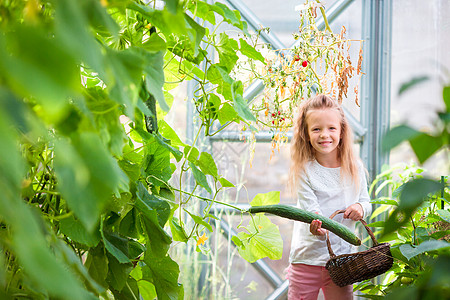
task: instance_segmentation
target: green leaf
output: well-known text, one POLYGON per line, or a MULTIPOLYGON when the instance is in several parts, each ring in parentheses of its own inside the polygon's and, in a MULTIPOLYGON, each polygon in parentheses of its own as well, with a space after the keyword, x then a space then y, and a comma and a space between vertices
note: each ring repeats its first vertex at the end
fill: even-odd
POLYGON ((420 298, 420 293, 418 287, 414 285, 410 285, 408 286, 404 286, 395 288, 390 291, 383 299, 388 300, 419 300, 420 298))
POLYGON ((154 195, 149 193, 143 184, 139 182, 137 187, 138 191, 138 198, 149 208, 155 210, 158 218, 158 222, 161 227, 164 227, 166 223, 169 218, 171 212, 169 203, 167 201, 160 199, 154 195))
POLYGON ((150 36, 142 45, 142 47, 146 50, 150 52, 164 52, 167 48, 166 42, 159 35, 155 33, 154 33, 150 35, 150 36))
POLYGON ((240 43, 240 49, 241 53, 252 59, 257 60, 265 64, 265 60, 261 53, 258 51, 252 46, 248 44, 243 38, 239 39, 240 43))
POLYGON ((228 122, 231 122, 237 119, 238 118, 238 114, 234 108, 228 103, 224 103, 220 109, 218 113, 218 119, 221 124, 224 124, 228 122))
POLYGON ((418 77, 412 78, 411 80, 402 84, 399 89, 398 94, 399 96, 408 90, 417 85, 424 82, 429 80, 431 78, 428 76, 420 76, 418 77))
POLYGON ((187 160, 190 162, 195 163, 193 164, 198 165, 198 158, 200 154, 198 149, 195 147, 186 145, 184 148, 184 155, 185 155, 187 160))
POLYGON ((119 38, 119 34, 120 28, 113 18, 108 12, 106 7, 104 7, 100 1, 89 1, 82 0, 84 1, 80 1, 83 6, 83 12, 88 18, 88 20, 94 30, 101 35, 105 34, 109 36, 113 36, 115 38, 119 38))
POLYGON ((174 14, 170 13, 167 9, 161 10, 155 10, 150 7, 146 5, 142 5, 134 2, 132 2, 127 5, 128 9, 134 10, 142 14, 150 23, 158 28, 163 32, 165 37, 169 37, 171 34, 182 36, 186 35, 186 23, 183 11, 179 10, 174 14))
POLYGON ((208 68, 207 73, 207 78, 212 82, 210 83, 222 85, 225 83, 231 85, 234 81, 229 75, 227 71, 224 67, 217 64, 213 64, 208 68))
POLYGON ((204 174, 208 175, 212 175, 216 180, 218 176, 218 170, 215 162, 214 159, 211 154, 206 152, 202 152, 198 160, 198 165, 204 174))
MULTIPOLYGON (((0 111, 0 138, 1 142, 0 153, 0 180, 8 189, 19 191, 20 189, 22 180, 25 174, 25 164, 17 146, 17 142, 18 138, 15 131, 11 130, 9 117, 2 108, 0 111)), ((3 100, 5 95, 0 89, 0 96, 3 100)), ((6 188, 3 193, 5 198, 6 188)), ((0 215, 2 214, 0 210, 0 215)))
POLYGON ((280 192, 278 191, 272 191, 270 192, 257 194, 250 203, 251 206, 258 206, 267 205, 278 204, 280 201, 280 192))
POLYGON ((450 86, 447 86, 443 88, 443 98, 446 108, 446 112, 450 112, 450 86))
POLYGON ((377 221, 375 222, 374 222, 367 224, 367 226, 372 227, 385 227, 385 221, 377 221))
POLYGON ((370 203, 377 204, 391 205, 392 207, 392 205, 397 206, 398 204, 399 203, 395 200, 389 199, 374 199, 376 200, 371 200, 370 203))
POLYGON ((250 263, 254 262, 262 258, 267 257, 270 259, 275 260, 282 259, 283 242, 277 226, 271 222, 267 217, 261 214, 258 214, 253 218, 254 226, 252 222, 248 227, 249 233, 239 232, 237 236, 244 246, 242 247, 238 247, 239 254, 250 263))
MULTIPOLYGON (((205 79, 205 73, 200 68, 193 64, 188 60, 183 60, 182 63, 182 65, 184 68, 185 73, 188 74, 192 73, 194 75, 199 79, 201 80, 205 79)), ((185 78, 188 79, 189 77, 185 78)))
POLYGON ((235 235, 233 236, 232 236, 231 240, 233 241, 236 246, 236 247, 240 248, 239 247, 244 249, 245 251, 245 246, 243 242, 238 238, 239 237, 235 235))
POLYGON ((196 56, 199 54, 200 44, 201 43, 206 31, 204 27, 201 26, 190 17, 190 16, 186 14, 184 15, 186 20, 186 21, 189 28, 188 30, 188 34, 189 38, 193 44, 194 50, 194 54, 192 55, 196 56))
POLYGON ((440 190, 442 186, 439 182, 429 179, 423 178, 419 178, 408 182, 402 185, 401 192, 399 199, 399 204, 396 210, 395 209, 386 222, 385 228, 383 232, 383 236, 395 231, 409 221, 410 217, 418 206, 421 205, 424 200, 430 193, 434 193, 439 190, 440 190))
MULTIPOLYGON (((19 199, 14 199, 16 203, 6 201, 4 194, 0 195, 0 205, 2 208, 2 218, 8 213, 5 219, 11 224, 11 228, 14 232, 11 242, 15 256, 23 269, 26 270, 27 277, 34 281, 36 287, 47 292, 56 298, 67 299, 97 299, 87 291, 77 277, 70 269, 69 265, 60 259, 61 253, 55 254, 55 249, 50 250, 47 237, 46 235, 44 238, 42 229, 44 225, 32 211, 19 199)), ((4 187, 0 183, 0 188, 5 191, 4 187)))
POLYGON ((393 148, 397 147, 400 143, 404 141, 409 140, 421 134, 421 132, 415 130, 405 125, 401 125, 396 127, 395 127, 388 131, 384 137, 383 136, 382 147, 383 151, 388 151, 393 148))
POLYGON ((225 69, 228 74, 232 70, 236 63, 239 58, 235 52, 239 49, 238 44, 236 40, 232 39, 225 33, 221 33, 219 40, 216 45, 216 49, 218 53, 219 57, 219 65, 225 69))
POLYGON ((165 186, 170 179, 173 172, 170 166, 170 154, 171 146, 159 139, 157 135, 149 135, 146 140, 147 146, 145 149, 145 155, 144 160, 142 164, 143 169, 147 178, 153 185, 157 187, 161 186, 165 186))
POLYGON ((121 159, 118 163, 120 167, 126 174, 129 178, 131 182, 137 181, 139 179, 140 175, 140 165, 131 161, 124 159, 122 161, 121 159))
POLYGON ((201 63, 208 54, 205 50, 194 46, 188 38, 187 36, 177 37, 179 38, 174 38, 173 36, 169 36, 167 43, 168 50, 174 54, 191 62, 199 66, 201 63))
POLYGON ((210 232, 213 232, 212 226, 210 224, 203 220, 203 218, 192 213, 186 210, 185 210, 192 218, 196 223, 202 225, 207 228, 210 232))
POLYGON ((449 223, 450 223, 450 212, 448 210, 440 209, 436 211, 439 216, 445 221, 449 223))
POLYGON ((433 180, 425 178, 419 178, 413 180, 406 183, 405 184, 400 196, 399 209, 408 210, 412 210, 421 204, 428 194, 433 193, 440 190, 442 186, 440 182, 433 180))
POLYGON ((76 60, 68 53, 68 49, 64 47, 57 41, 53 38, 50 38, 38 28, 30 27, 20 26, 12 30, 13 33, 0 38, 0 73, 7 78, 9 84, 16 94, 25 97, 33 97, 42 107, 43 111, 41 114, 43 118, 49 122, 57 122, 64 119, 68 113, 68 98, 77 96, 80 91, 79 77, 80 75, 76 60))
POLYGON ((155 134, 155 138, 158 143, 165 148, 171 153, 174 155, 175 159, 179 162, 183 155, 183 153, 176 148, 169 144, 170 141, 159 135, 155 134))
POLYGON ((165 255, 167 252, 172 241, 170 236, 164 231, 163 227, 159 224, 158 218, 157 211, 152 208, 144 201, 138 197, 136 200, 136 207, 140 213, 141 217, 141 221, 143 226, 145 230, 146 235, 149 241, 149 245, 148 246, 155 255, 165 255))
POLYGON ((180 271, 177 263, 169 256, 155 256, 150 253, 145 253, 144 260, 146 264, 142 271, 144 279, 152 283, 155 287, 159 299, 164 300, 179 300, 183 299, 183 286, 178 283, 178 279, 180 271))
POLYGON ((209 193, 210 193, 211 195, 212 191, 209 185, 206 176, 192 163, 190 162, 188 163, 191 169, 194 176, 195 181, 201 186, 209 193))
POLYGON ((94 280, 103 286, 107 286, 106 280, 108 272, 108 259, 104 251, 103 246, 98 246, 94 248, 91 248, 88 252, 87 258, 85 263, 85 267, 87 268, 90 275, 94 280))
POLYGON ((140 297, 139 290, 138 282, 133 278, 131 276, 127 276, 124 287, 119 291, 114 288, 110 288, 114 296, 114 299, 120 300, 137 299, 140 297))
POLYGON ((61 232, 67 236, 72 240, 79 243, 86 245, 90 247, 95 247, 99 242, 101 237, 100 232, 101 231, 95 230, 92 232, 88 232, 80 221, 76 220, 73 216, 62 219, 60 222, 60 228, 61 232))
POLYGON ((128 48, 121 51, 117 51, 106 47, 106 61, 110 69, 108 73, 110 77, 104 80, 110 90, 110 97, 116 102, 121 105, 124 105, 126 115, 132 117, 134 116, 134 110, 138 102, 139 97, 139 93, 141 89, 142 73, 143 67, 151 68, 151 62, 147 62, 142 53, 142 49, 134 48, 128 48))
POLYGON ((170 145, 174 147, 185 146, 185 145, 178 136, 176 132, 170 126, 167 122, 163 120, 158 120, 158 125, 159 131, 164 138, 169 140, 170 141, 170 145))
POLYGON ((183 227, 180 226, 179 221, 176 217, 172 217, 169 224, 171 229, 172 237, 173 240, 176 241, 186 242, 188 241, 188 237, 183 227))
POLYGON ((156 299, 157 297, 157 295, 155 287, 152 283, 146 280, 138 280, 137 283, 139 288, 139 292, 142 297, 142 299, 156 299))
POLYGON ((447 242, 443 240, 430 240, 422 243, 419 246, 415 247, 409 244, 404 244, 402 246, 401 244, 399 248, 402 254, 409 260, 413 257, 422 253, 427 252, 450 248, 450 243, 447 242))
POLYGON ((223 17, 224 21, 244 31, 245 33, 247 30, 247 25, 246 23, 241 21, 240 15, 239 11, 235 10, 231 10, 229 7, 224 4, 219 2, 215 2, 211 7, 213 10, 223 17))
POLYGON ((136 209, 133 207, 120 221, 119 229, 119 233, 125 236, 133 238, 139 238, 137 220, 136 213, 136 209))
POLYGON ((24 163, 17 148, 15 131, 11 129, 9 119, 0 109, 0 136, 1 140, 0 155, 0 197, 0 217, 4 225, 8 226, 13 234, 8 242, 12 249, 11 254, 17 258, 18 264, 26 273, 26 279, 34 281, 34 286, 46 292, 49 296, 64 299, 96 299, 93 295, 87 292, 84 287, 65 262, 57 258, 49 246, 49 236, 43 236, 46 226, 44 222, 20 197, 20 185, 24 174, 24 163))
POLYGON ((121 291, 125 286, 127 282, 129 275, 133 268, 133 263, 121 263, 113 256, 107 253, 108 263, 108 272, 106 280, 109 284, 113 288, 118 291, 121 291))
MULTIPOLYGON (((75 103, 77 108, 84 113, 85 116, 94 120, 97 131, 99 132, 102 139, 111 151, 117 157, 122 156, 122 151, 124 146, 124 142, 127 138, 123 126, 120 122, 120 116, 124 113, 117 104, 118 103, 111 99, 104 89, 98 86, 84 89, 83 99, 75 103)), ((78 124, 69 124, 73 127, 82 128, 84 118, 82 118, 78 124)))
POLYGON ((146 79, 145 81, 148 92, 152 94, 157 100, 161 109, 167 112, 171 109, 166 103, 163 91, 164 81, 165 83, 164 74, 164 51, 159 51, 161 52, 153 53, 147 52, 143 54, 146 60, 145 64, 144 69, 146 75, 146 79))
POLYGON ((119 263, 127 263, 131 262, 128 256, 128 240, 114 233, 101 230, 101 232, 104 244, 109 253, 115 257, 119 263))
POLYGON ((446 230, 444 231, 437 231, 429 236, 431 237, 429 238, 437 239, 435 240, 441 239, 446 236, 450 235, 450 230, 446 230))
POLYGON ((115 189, 119 184, 122 172, 117 163, 108 153, 98 136, 92 133, 84 132, 77 136, 73 136, 72 140, 73 144, 69 144, 67 140, 59 140, 55 142, 55 156, 54 160, 55 168, 55 172, 59 181, 58 188, 77 217, 89 232, 98 224, 99 217, 115 189))
POLYGON ((215 15, 213 10, 210 6, 212 5, 205 2, 199 1, 197 1, 196 4, 191 7, 190 11, 192 12, 196 12, 196 16, 205 20, 214 25, 216 24, 215 15))
POLYGON ((256 122, 256 118, 255 117, 251 111, 247 102, 243 97, 240 91, 239 91, 242 87, 242 82, 238 81, 236 81, 232 84, 231 88, 233 100, 233 106, 235 110, 239 115, 242 119, 250 121, 256 122))
POLYGON ((166 3, 165 7, 169 13, 170 12, 172 14, 176 14, 178 12, 179 8, 179 0, 164 0, 165 4, 166 3))
POLYGON ((444 140, 441 136, 431 136, 425 133, 421 133, 421 134, 410 139, 410 144, 420 163, 423 163, 429 158, 437 151, 443 146, 444 140))
POLYGON ((223 188, 224 187, 234 187, 236 186, 229 181, 223 177, 221 177, 220 176, 219 181, 223 188))
MULTIPOLYGON (((72 54, 90 67, 94 69, 94 71, 99 73, 101 78, 108 81, 106 77, 106 71, 104 67, 100 45, 89 31, 89 26, 88 21, 86 18, 87 13, 83 11, 82 5, 87 1, 59 1, 55 3, 55 29, 57 38, 60 40, 60 44, 66 49, 70 50, 72 54)), ((89 7, 86 7, 86 10, 95 11, 94 7, 98 7, 97 5, 89 3, 89 7)), ((100 10, 104 12, 104 8, 100 10)), ((62 73, 54 73, 58 75, 62 73)), ((109 24, 113 24, 111 21, 109 24)), ((115 32, 116 28, 113 29, 115 32)))

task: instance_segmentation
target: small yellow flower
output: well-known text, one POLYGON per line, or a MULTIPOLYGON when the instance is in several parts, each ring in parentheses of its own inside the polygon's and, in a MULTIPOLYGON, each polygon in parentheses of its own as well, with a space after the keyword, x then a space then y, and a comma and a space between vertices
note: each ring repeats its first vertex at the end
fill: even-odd
POLYGON ((100 2, 103 7, 107 7, 108 5, 108 1, 106 0, 100 0, 100 2))
POLYGON ((206 242, 207 239, 208 241, 208 236, 207 238, 205 233, 204 232, 202 236, 198 238, 197 245, 197 246, 202 245, 206 242))

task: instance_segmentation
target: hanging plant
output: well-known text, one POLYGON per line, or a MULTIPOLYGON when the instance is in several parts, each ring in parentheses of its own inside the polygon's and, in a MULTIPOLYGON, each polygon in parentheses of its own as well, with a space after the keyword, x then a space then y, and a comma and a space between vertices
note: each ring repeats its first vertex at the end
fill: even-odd
POLYGON ((308 98, 314 93, 324 93, 330 95, 341 103, 348 95, 348 90, 352 87, 356 95, 354 101, 359 107, 358 98, 358 82, 352 86, 349 80, 355 75, 362 76, 361 66, 362 62, 362 41, 345 38, 346 29, 343 25, 341 33, 333 33, 328 25, 323 4, 319 1, 307 1, 295 9, 300 11, 300 23, 298 32, 292 34, 297 43, 290 49, 272 49, 266 45, 261 51, 265 56, 265 65, 261 65, 257 74, 252 74, 251 77, 263 80, 265 86, 263 95, 252 104, 252 111, 258 121, 260 129, 268 129, 273 133, 272 138, 273 149, 278 148, 280 144, 287 141, 286 134, 293 125, 293 120, 296 109, 301 101, 308 98), (352 43, 359 43, 360 47, 358 61, 356 65, 351 61, 350 52, 352 43), (319 29, 317 25, 318 17, 318 8, 325 22, 325 29, 319 29))

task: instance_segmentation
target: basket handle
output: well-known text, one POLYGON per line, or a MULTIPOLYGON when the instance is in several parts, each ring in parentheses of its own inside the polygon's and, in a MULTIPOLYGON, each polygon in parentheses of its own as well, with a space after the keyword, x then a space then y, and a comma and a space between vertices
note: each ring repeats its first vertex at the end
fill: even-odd
MULTIPOLYGON (((374 246, 378 245, 379 244, 374 235, 371 229, 368 227, 366 222, 361 218, 359 221, 361 222, 370 236, 373 242, 374 246)), ((331 244, 329 238, 329 231, 327 231, 326 234, 326 239, 328 251, 331 258, 337 257, 336 256, 332 250, 331 248, 331 244)), ((330 219, 334 218, 337 214, 343 213, 346 211, 344 210, 337 210, 329 217, 330 219)))

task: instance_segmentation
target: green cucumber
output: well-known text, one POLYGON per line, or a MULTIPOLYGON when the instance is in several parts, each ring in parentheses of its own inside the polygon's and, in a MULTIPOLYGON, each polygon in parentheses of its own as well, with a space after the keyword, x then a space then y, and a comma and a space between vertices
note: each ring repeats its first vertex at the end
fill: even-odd
POLYGON ((322 228, 326 229, 334 233, 346 241, 356 246, 361 245, 361 240, 347 227, 329 218, 310 212, 295 207, 279 204, 275 205, 257 206, 250 207, 249 213, 268 213, 282 217, 290 219, 307 223, 310 223, 314 220, 318 220, 322 221, 322 228))

